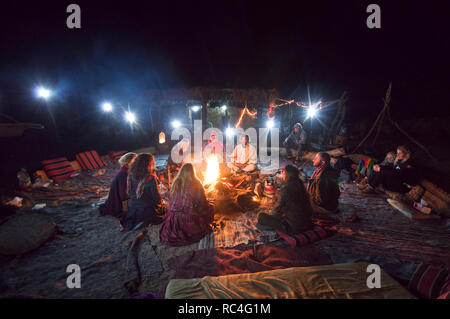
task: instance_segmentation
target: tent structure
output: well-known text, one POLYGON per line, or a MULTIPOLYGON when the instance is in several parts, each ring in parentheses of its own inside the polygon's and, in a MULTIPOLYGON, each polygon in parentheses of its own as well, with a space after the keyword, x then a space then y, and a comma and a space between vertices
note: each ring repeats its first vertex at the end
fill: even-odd
MULTIPOLYGON (((142 98, 158 109, 160 114, 164 107, 171 106, 181 106, 198 105, 202 106, 201 111, 201 116, 203 128, 207 128, 207 116, 208 108, 216 107, 225 104, 230 107, 237 107, 242 108, 246 105, 253 108, 267 107, 276 99, 280 97, 278 90, 274 89, 251 89, 221 88, 193 87, 195 88, 182 89, 152 90, 145 91, 142 98)), ((155 119, 155 122, 161 122, 161 119, 155 119)))

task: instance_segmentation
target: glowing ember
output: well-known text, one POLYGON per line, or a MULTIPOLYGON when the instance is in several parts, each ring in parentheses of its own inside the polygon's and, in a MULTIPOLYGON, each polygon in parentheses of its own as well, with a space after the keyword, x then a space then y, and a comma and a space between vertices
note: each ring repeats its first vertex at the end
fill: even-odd
POLYGON ((216 156, 214 155, 206 159, 207 165, 206 172, 202 175, 204 175, 204 178, 203 185, 208 185, 212 184, 218 180, 220 171, 219 164, 219 162, 216 156))

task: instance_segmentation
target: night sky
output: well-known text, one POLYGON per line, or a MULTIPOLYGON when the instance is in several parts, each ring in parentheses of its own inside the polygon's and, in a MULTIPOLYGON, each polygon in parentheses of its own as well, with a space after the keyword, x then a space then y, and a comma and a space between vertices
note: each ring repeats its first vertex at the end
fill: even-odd
POLYGON ((34 98, 31 90, 41 82, 56 89, 58 102, 80 110, 93 109, 104 99, 137 97, 143 90, 155 88, 175 88, 199 86, 249 88, 278 88, 283 97, 306 101, 308 85, 312 99, 332 100, 339 97, 344 90, 348 91, 352 117, 374 116, 381 107, 381 100, 390 81, 394 82, 392 106, 395 116, 414 117, 449 115, 447 87, 450 82, 449 61, 449 11, 445 1, 375 1, 381 8, 381 29, 368 29, 366 25, 366 6, 374 1, 305 1, 264 3, 260 1, 107 1, 17 1, 1 2, 0 106, 3 111, 27 121, 33 116, 34 98), (75 2, 81 6, 81 29, 67 29, 66 24, 66 6, 75 2))

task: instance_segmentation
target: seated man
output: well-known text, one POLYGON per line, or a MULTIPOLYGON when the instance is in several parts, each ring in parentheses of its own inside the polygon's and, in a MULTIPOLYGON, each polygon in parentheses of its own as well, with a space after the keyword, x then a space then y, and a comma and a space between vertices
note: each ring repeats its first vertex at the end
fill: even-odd
POLYGON ((292 131, 289 135, 284 141, 284 145, 286 148, 287 157, 292 159, 292 150, 290 149, 294 148, 297 152, 297 155, 296 160, 300 160, 304 146, 306 143, 306 137, 307 139, 306 133, 303 129, 302 125, 300 123, 296 123, 292 131))
POLYGON ((418 180, 417 172, 411 158, 411 153, 405 146, 399 146, 397 149, 397 156, 393 165, 394 166, 383 166, 375 165, 373 174, 369 177, 368 182, 365 188, 362 188, 362 192, 366 194, 374 193, 374 189, 380 185, 381 185, 386 189, 393 192, 402 193, 406 193, 410 190, 405 184, 412 186, 416 184, 418 180))
POLYGON ((297 234, 312 228, 312 222, 311 220, 312 210, 310 202, 304 186, 302 182, 299 178, 299 172, 297 168, 288 164, 281 172, 284 183, 278 202, 271 214, 260 213, 258 216, 258 223, 261 225, 282 231, 284 233, 291 235, 297 234))
POLYGON ((230 163, 228 163, 228 167, 231 168, 232 172, 235 173, 243 172, 247 173, 256 170, 257 166, 257 154, 256 150, 253 146, 249 144, 249 135, 243 135, 241 139, 241 143, 236 146, 233 152, 232 158, 230 163))
POLYGON ((321 152, 317 153, 313 161, 313 165, 317 167, 310 179, 307 189, 310 199, 312 207, 314 212, 338 212, 338 201, 340 194, 338 182, 338 177, 339 175, 337 171, 330 166, 330 155, 327 153, 321 152))

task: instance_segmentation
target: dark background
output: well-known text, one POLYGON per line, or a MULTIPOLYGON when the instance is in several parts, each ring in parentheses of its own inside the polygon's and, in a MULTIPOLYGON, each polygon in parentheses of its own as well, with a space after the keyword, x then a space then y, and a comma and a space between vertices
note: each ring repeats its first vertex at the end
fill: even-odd
MULTIPOLYGON (((139 96, 147 89, 192 87, 277 88, 283 97, 307 102, 307 86, 313 99, 334 100, 345 90, 349 94, 347 120, 352 123, 366 119, 372 121, 380 110, 387 85, 392 81, 392 110, 394 118, 410 120, 450 116, 447 95, 449 80, 449 8, 445 1, 375 1, 381 8, 381 29, 368 29, 366 25, 366 6, 374 1, 274 1, 270 2, 254 1, 59 1, 1 1, 0 33, 2 48, 0 55, 0 112, 8 114, 20 121, 46 124, 46 134, 59 137, 56 142, 42 142, 39 148, 43 156, 60 156, 91 148, 120 149, 123 143, 97 139, 111 125, 126 129, 122 119, 113 121, 100 112, 99 103, 104 100, 125 104, 139 105, 144 103, 139 96), (67 29, 66 24, 66 8, 71 2, 81 6, 81 29, 67 29), (55 96, 47 103, 35 98, 33 90, 40 83, 55 90, 55 96)), ((139 144, 131 135, 126 141, 130 147, 139 144)))

